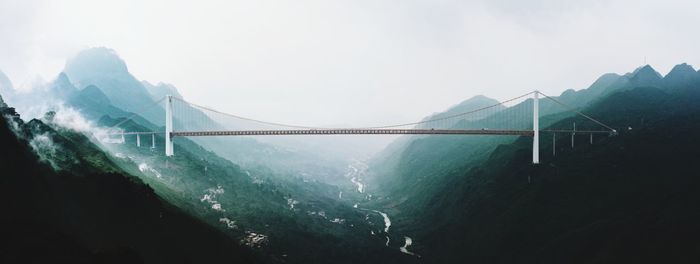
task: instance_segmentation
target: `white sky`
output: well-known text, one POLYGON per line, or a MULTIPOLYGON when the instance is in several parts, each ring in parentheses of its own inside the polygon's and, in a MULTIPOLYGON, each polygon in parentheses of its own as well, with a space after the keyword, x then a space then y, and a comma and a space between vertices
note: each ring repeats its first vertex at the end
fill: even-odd
POLYGON ((573 1, 551 0, 526 1, 508 0, 444 1, 440 0, 274 1, 110 1, 74 0, 52 1, 0 0, 0 67, 20 89, 29 87, 39 79, 50 80, 60 72, 66 60, 83 48, 103 46, 115 49, 138 79, 175 84, 188 100, 228 112, 272 121, 313 125, 339 124, 360 126, 416 120, 478 94, 503 100, 536 89, 555 95, 568 88, 583 89, 605 72, 625 73, 643 64, 645 59, 664 75, 674 64, 686 62, 700 67, 700 1, 573 1))

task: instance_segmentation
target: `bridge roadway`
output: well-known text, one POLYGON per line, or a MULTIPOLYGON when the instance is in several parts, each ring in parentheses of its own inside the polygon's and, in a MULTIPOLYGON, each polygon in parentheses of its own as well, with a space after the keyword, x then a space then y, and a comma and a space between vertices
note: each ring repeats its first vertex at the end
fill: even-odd
POLYGON ((163 132, 159 132, 147 131, 145 132, 112 132, 108 134, 111 135, 144 135, 161 134, 166 134, 163 132))
POLYGON ((533 130, 490 130, 486 129, 472 130, 448 129, 353 129, 308 129, 286 130, 250 130, 228 131, 175 131, 170 134, 174 137, 179 136, 191 137, 200 136, 247 136, 270 135, 382 135, 399 134, 422 135, 503 135, 526 136, 534 136, 533 130))
MULTIPOLYGON (((477 129, 466 130, 454 129, 304 129, 297 130, 245 130, 223 131, 194 131, 172 132, 171 137, 179 136, 183 137, 194 136, 241 136, 286 135, 361 135, 411 134, 418 135, 503 135, 526 136, 534 136, 533 130, 499 130, 477 129)), ((611 131, 579 130, 540 130, 540 132, 561 133, 598 134, 611 134, 611 131)), ((115 132, 110 135, 141 135, 164 134, 164 132, 115 132)))

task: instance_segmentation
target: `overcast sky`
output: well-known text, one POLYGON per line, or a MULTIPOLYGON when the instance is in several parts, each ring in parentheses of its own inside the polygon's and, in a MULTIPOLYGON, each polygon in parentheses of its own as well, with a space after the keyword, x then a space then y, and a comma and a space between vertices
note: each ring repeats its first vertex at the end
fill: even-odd
POLYGON ((574 1, 552 0, 526 1, 511 0, 455 1, 428 0, 308 1, 76 1, 72 0, 52 1, 0 0, 0 67, 19 88, 27 88, 41 79, 50 80, 60 72, 66 60, 84 48, 99 46, 113 48, 127 62, 130 72, 140 79, 174 84, 188 100, 228 112, 273 121, 314 125, 338 124, 367 125, 415 120, 477 94, 483 94, 496 99, 506 99, 537 89, 553 95, 570 88, 585 88, 600 75, 607 72, 625 73, 647 62, 665 75, 674 64, 685 62, 700 66, 700 1, 574 1))

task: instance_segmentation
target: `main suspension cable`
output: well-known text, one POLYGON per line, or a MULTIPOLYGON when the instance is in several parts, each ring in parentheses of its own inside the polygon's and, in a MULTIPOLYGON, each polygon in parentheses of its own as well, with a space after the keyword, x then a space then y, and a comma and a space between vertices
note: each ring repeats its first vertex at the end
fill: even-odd
MULTIPOLYGON (((398 127, 417 125, 432 122, 445 120, 463 116, 499 106, 525 97, 534 93, 533 91, 520 96, 491 105, 470 111, 452 115, 445 117, 436 118, 415 122, 369 127, 359 127, 365 129, 378 129, 398 127)), ((319 127, 289 124, 280 123, 264 121, 231 114, 219 111, 211 108, 186 101, 180 98, 173 98, 175 99, 192 106, 198 108, 208 111, 234 118, 258 123, 268 125, 293 128, 306 129, 336 129, 338 128, 324 127, 319 127)))

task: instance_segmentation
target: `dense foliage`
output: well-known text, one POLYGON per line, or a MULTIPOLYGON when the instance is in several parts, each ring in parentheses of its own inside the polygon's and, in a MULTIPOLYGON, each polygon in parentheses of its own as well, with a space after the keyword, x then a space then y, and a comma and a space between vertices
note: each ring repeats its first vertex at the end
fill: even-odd
POLYGON ((244 263, 253 262, 250 252, 213 228, 186 214, 156 196, 151 188, 136 178, 121 171, 85 136, 71 131, 57 131, 37 119, 25 124, 11 108, 1 108, 3 117, 0 121, 0 138, 3 148, 0 164, 0 198, 3 202, 4 215, 0 219, 1 235, 0 263, 198 263, 210 261, 244 263), (41 157, 47 153, 52 153, 52 157, 41 157), (44 158, 53 160, 48 163, 44 158), (54 148, 55 153, 47 149, 54 148))
MULTIPOLYGON (((679 65, 663 79, 645 67, 637 71, 648 76, 629 75, 622 85, 611 85, 584 110, 619 129, 620 135, 609 137, 596 136, 593 144, 589 144, 589 135, 579 134, 572 150, 570 134, 557 134, 556 157, 552 152, 552 134, 544 134, 541 142, 542 164, 535 166, 531 164, 531 138, 519 138, 512 143, 491 143, 493 151, 480 151, 490 143, 471 139, 453 146, 441 139, 421 139, 406 140, 405 145, 392 157, 394 169, 378 168, 397 172, 394 177, 404 177, 388 184, 396 184, 401 187, 389 187, 384 195, 392 198, 390 203, 383 203, 396 217, 396 225, 413 233, 416 240, 416 251, 436 263, 581 263, 658 262, 691 263, 698 258, 699 215, 695 206, 700 201, 699 184, 694 159, 700 155, 700 138, 696 131, 700 126, 700 73, 685 70, 688 65, 679 65), (677 71, 685 71, 686 78, 679 77, 677 71)), ((578 117, 563 117, 549 124, 554 127, 583 121, 578 117)))

